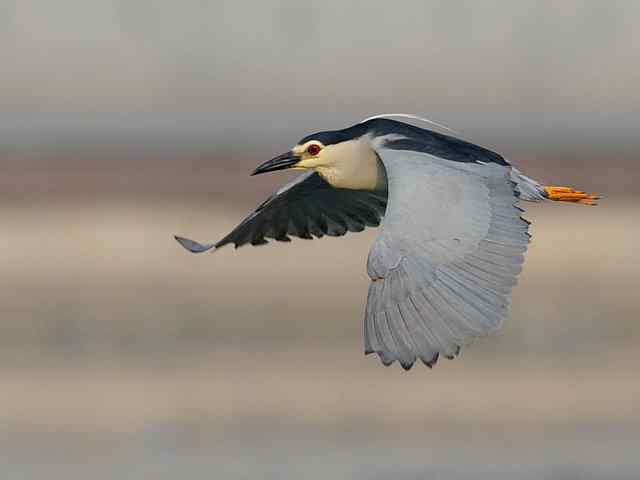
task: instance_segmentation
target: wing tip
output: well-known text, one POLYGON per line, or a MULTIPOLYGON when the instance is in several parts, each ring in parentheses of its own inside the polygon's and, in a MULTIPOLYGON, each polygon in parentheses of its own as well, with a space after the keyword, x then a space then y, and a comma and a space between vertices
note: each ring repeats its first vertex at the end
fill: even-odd
POLYGON ((174 238, 183 248, 192 253, 202 253, 216 248, 214 244, 202 244, 196 241, 183 237, 174 234, 174 238))
POLYGON ((436 352, 429 360, 425 357, 420 357, 424 365, 431 369, 437 364, 439 357, 439 352, 436 352))
POLYGON ((383 351, 379 351, 368 348, 364 350, 365 355, 373 354, 373 353, 377 354, 381 362, 385 367, 389 367, 397 361, 405 372, 411 370, 416 360, 415 356, 412 360, 399 359, 394 356, 390 355, 383 351))
MULTIPOLYGON (((411 370, 417 359, 420 359, 424 365, 430 369, 436 366, 441 355, 441 353, 437 352, 429 358, 421 355, 414 357, 411 361, 401 360, 393 356, 389 356, 383 351, 378 351, 368 348, 363 352, 367 355, 375 353, 378 355, 381 362, 385 367, 389 367, 397 360, 401 367, 406 371, 411 370)), ((452 360, 459 356, 461 351, 461 347, 456 345, 456 351, 451 356, 450 354, 442 355, 447 359, 452 360)))

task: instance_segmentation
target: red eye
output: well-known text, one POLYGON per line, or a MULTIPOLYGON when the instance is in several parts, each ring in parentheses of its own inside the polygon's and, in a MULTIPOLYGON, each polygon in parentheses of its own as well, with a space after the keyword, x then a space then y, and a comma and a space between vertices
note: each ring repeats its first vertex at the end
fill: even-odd
POLYGON ((320 152, 321 148, 319 145, 315 144, 312 144, 307 147, 307 153, 314 156, 318 154, 320 152))

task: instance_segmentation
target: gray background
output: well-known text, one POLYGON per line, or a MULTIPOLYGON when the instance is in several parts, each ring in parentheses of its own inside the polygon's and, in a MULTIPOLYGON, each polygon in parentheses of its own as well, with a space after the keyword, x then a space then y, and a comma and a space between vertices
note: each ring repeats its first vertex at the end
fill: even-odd
POLYGON ((0 266, 0 469, 6 478, 355 478, 359 479, 488 478, 639 478, 640 386, 637 373, 640 362, 640 270, 638 210, 640 97, 640 1, 339 2, 101 1, 0 1, 0 220, 0 266), (405 372, 362 355, 361 322, 367 286, 365 262, 375 231, 333 239, 221 251, 211 256, 188 256, 171 238, 175 232, 203 240, 219 238, 289 175, 247 176, 257 164, 285 150, 310 131, 343 127, 380 112, 410 112, 428 116, 505 155, 528 174, 551 184, 568 184, 606 196, 599 208, 570 205, 526 205, 534 236, 509 318, 499 335, 475 342, 455 361, 405 372))

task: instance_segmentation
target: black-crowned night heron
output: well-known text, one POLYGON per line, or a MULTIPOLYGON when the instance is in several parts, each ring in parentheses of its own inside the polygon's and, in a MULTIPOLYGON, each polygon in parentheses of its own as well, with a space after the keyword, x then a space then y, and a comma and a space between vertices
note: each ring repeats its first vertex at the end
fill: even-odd
POLYGON ((390 119, 391 114, 370 118, 345 129, 315 133, 300 140, 291 150, 260 165, 253 174, 286 169, 307 170, 303 174, 277 191, 219 242, 203 244, 181 237, 175 237, 183 247, 197 254, 232 243, 236 246, 266 244, 267 238, 290 242, 289 236, 307 238, 342 235, 382 224, 382 228, 369 253, 367 268, 371 280, 364 319, 364 353, 377 353, 384 365, 398 361, 406 370, 419 358, 431 368, 441 355, 453 359, 472 338, 486 335, 499 328, 508 311, 511 292, 522 266, 529 239, 528 222, 519 216, 523 210, 515 206, 518 200, 538 202, 548 199, 593 205, 597 197, 565 187, 544 186, 522 174, 499 154, 457 138, 390 119))

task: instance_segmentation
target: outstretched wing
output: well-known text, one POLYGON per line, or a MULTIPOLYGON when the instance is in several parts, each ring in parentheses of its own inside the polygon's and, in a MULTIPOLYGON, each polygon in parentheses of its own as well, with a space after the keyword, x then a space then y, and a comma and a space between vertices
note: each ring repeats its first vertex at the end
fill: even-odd
POLYGON ((176 240, 185 248, 195 254, 232 243, 236 248, 245 244, 260 245, 266 243, 268 238, 280 241, 290 241, 289 235, 309 239, 326 235, 333 236, 341 236, 348 232, 358 232, 369 226, 378 226, 386 208, 387 196, 386 190, 365 191, 334 188, 314 172, 308 172, 298 177, 292 182, 278 190, 263 203, 226 236, 216 243, 201 244, 192 240, 176 236, 176 240))
POLYGON ((398 360, 406 370, 419 358, 431 367, 441 354, 451 359, 459 353, 460 347, 475 337, 483 336, 498 328, 508 312, 511 291, 521 268, 529 239, 528 222, 520 217, 521 210, 515 206, 517 198, 510 176, 510 167, 496 164, 465 164, 452 162, 424 153, 381 148, 377 151, 386 169, 388 184, 388 203, 382 229, 370 251, 367 268, 372 281, 369 289, 364 328, 365 353, 377 353, 386 366, 398 360))

